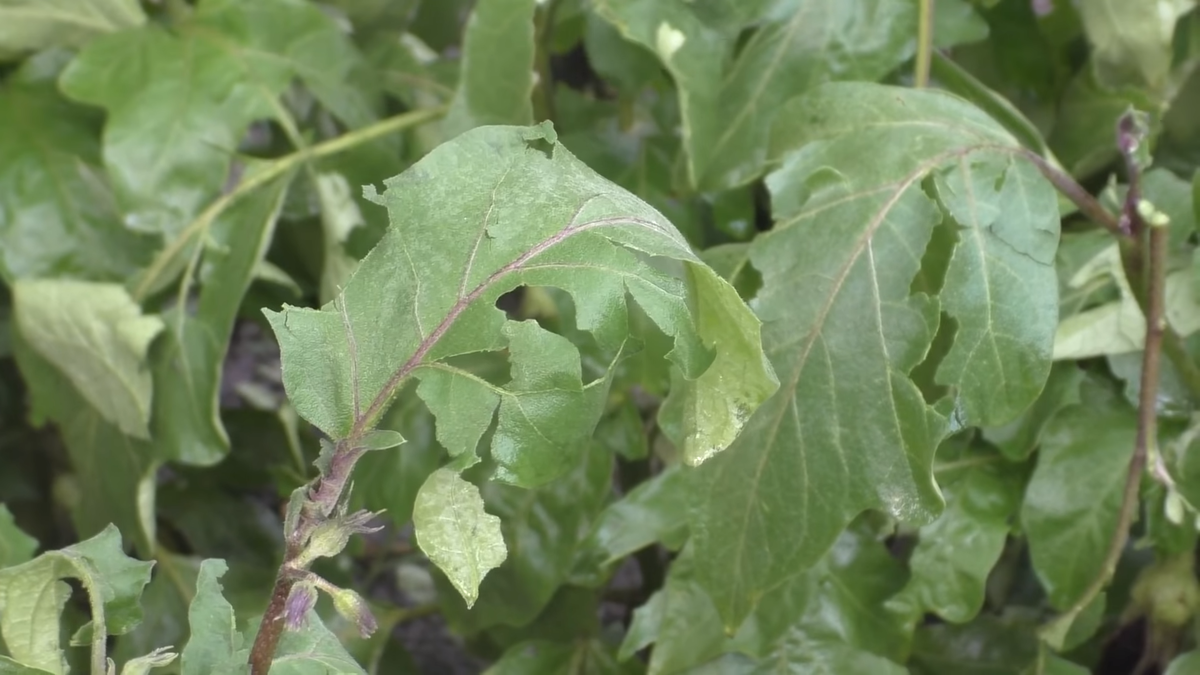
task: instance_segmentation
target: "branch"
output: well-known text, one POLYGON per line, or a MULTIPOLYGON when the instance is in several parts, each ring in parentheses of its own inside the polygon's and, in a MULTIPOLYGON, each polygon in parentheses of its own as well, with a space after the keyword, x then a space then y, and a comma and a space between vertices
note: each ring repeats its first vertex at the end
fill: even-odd
POLYGON ((933 48, 934 0, 919 0, 918 39, 914 78, 914 88, 922 89, 927 88, 929 81, 933 48))
POLYGON ((241 198, 276 179, 302 163, 339 153, 380 137, 428 122, 444 115, 447 108, 441 107, 407 112, 362 128, 309 148, 301 148, 268 164, 215 201, 181 231, 159 254, 139 279, 132 294, 135 301, 141 302, 158 288, 173 267, 173 262, 183 249, 194 240, 202 239, 202 235, 221 214, 241 198))
POLYGON ((1121 252, 1130 285, 1141 289, 1139 301, 1145 314, 1146 328, 1139 396, 1137 432, 1134 451, 1129 464, 1116 525, 1099 574, 1091 582, 1077 601, 1043 630, 1043 634, 1065 635, 1075 618, 1100 594, 1110 581, 1126 544, 1139 502, 1140 485, 1151 447, 1156 449, 1157 397, 1164 336, 1168 330, 1164 307, 1166 258, 1168 233, 1165 223, 1153 222, 1147 224, 1141 213, 1140 168, 1134 155, 1143 137, 1135 127, 1133 113, 1126 113, 1118 123, 1118 146, 1126 162, 1129 188, 1117 229, 1130 235, 1121 241, 1121 252))

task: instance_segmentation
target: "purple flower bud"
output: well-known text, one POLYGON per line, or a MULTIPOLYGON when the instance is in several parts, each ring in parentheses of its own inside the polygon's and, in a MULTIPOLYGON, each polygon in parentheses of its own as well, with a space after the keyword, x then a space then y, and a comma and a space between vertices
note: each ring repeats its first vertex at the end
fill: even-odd
POLYGON ((310 583, 302 581, 293 585, 285 606, 284 618, 286 630, 297 631, 302 629, 308 613, 314 608, 318 598, 317 589, 310 583))

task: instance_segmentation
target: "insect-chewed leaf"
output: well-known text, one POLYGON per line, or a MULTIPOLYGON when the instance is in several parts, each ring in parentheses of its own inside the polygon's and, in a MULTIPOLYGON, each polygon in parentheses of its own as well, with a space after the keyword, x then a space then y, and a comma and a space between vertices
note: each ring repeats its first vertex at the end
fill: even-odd
POLYGON ((699 575, 731 628, 738 625, 761 597, 814 563, 857 512, 874 507, 913 521, 928 521, 942 505, 931 471, 932 456, 947 423, 927 402, 908 374, 928 357, 943 311, 957 321, 952 347, 935 359, 937 382, 949 386, 958 423, 992 425, 1010 422, 1038 396, 1048 376, 1057 314, 1057 283, 1053 263, 1059 233, 1053 192, 1008 132, 970 104, 946 94, 861 83, 826 84, 793 101, 778 115, 773 140, 781 167, 767 178, 776 227, 753 242, 749 257, 764 279, 752 306, 764 323, 763 344, 784 384, 752 419, 733 448, 699 470, 694 491, 706 501, 691 512, 699 575), (949 228, 955 240, 943 288, 937 297, 911 290, 935 227, 949 228))
POLYGON ((440 439, 455 454, 470 453, 499 410, 492 446, 499 480, 526 486, 544 483, 571 467, 601 414, 609 379, 584 382, 578 349, 570 341, 531 322, 510 321, 494 304, 501 294, 521 285, 561 287, 574 297, 578 327, 593 334, 602 349, 617 359, 629 334, 626 297, 630 296, 675 343, 669 358, 685 376, 673 396, 684 411, 683 452, 695 464, 728 446, 753 411, 778 387, 761 349, 759 323, 734 290, 699 259, 671 223, 644 202, 596 174, 560 145, 550 124, 533 127, 481 127, 442 145, 401 175, 386 181, 386 192, 373 198, 388 208, 392 225, 382 241, 363 261, 340 296, 320 310, 292 308, 266 313, 281 344, 284 385, 299 414, 336 439, 363 432, 377 421, 402 382, 413 376, 422 381, 417 391, 437 418, 440 439), (512 380, 499 387, 445 360, 455 355, 507 349, 512 380))

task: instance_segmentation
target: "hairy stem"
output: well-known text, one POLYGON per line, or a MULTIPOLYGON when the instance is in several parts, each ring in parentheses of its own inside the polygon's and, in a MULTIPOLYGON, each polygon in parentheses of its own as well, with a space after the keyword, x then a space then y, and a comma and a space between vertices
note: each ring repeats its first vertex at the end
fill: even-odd
POLYGON ((202 236, 216 219, 239 199, 278 178, 302 163, 339 153, 366 143, 377 138, 428 122, 445 114, 446 109, 442 107, 407 112, 381 121, 308 148, 301 148, 268 164, 238 184, 236 188, 217 199, 188 225, 161 251, 138 281, 132 292, 134 299, 139 302, 158 289, 173 268, 175 260, 188 245, 202 240, 202 236))
POLYGON ((285 562, 278 572, 268 606, 265 612, 252 648, 249 661, 252 675, 268 675, 277 646, 285 627, 283 619, 287 601, 296 580, 286 565, 287 556, 285 562))
POLYGON ((914 78, 914 87, 921 89, 926 88, 929 82, 933 44, 933 31, 934 0, 919 0, 918 40, 914 78))
POLYGON ((1165 311, 1165 274, 1168 234, 1166 225, 1144 222, 1139 210, 1141 172, 1134 155, 1141 138, 1134 129, 1131 115, 1124 115, 1118 125, 1118 146, 1126 162, 1129 188, 1116 228, 1124 235, 1120 242, 1123 267, 1143 309, 1146 325, 1138 407, 1138 421, 1134 451, 1129 463, 1116 524, 1099 573, 1091 581, 1083 593, 1051 626, 1064 633, 1072 621, 1108 586, 1127 542, 1138 507, 1141 481, 1151 449, 1156 449, 1157 399, 1161 358, 1167 326, 1165 311))

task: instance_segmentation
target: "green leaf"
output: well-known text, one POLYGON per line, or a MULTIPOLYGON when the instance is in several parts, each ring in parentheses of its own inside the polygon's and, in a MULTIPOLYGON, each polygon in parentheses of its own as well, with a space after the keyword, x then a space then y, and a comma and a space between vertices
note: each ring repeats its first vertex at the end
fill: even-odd
POLYGON ((154 517, 155 478, 160 463, 153 443, 129 437, 102 418, 59 369, 33 351, 18 331, 14 331, 14 351, 22 374, 30 389, 33 420, 39 423, 48 418, 54 421, 66 445, 74 474, 66 480, 74 489, 65 493, 75 528, 81 537, 99 533, 111 523, 117 525, 134 543, 138 551, 145 557, 153 556, 156 524, 154 517))
POLYGON ((1193 9, 1194 3, 1189 0, 1154 0, 1141 6, 1119 0, 1090 0, 1079 4, 1078 9, 1092 49, 1093 66, 1100 82, 1107 87, 1131 85, 1157 90, 1165 89, 1172 64, 1172 42, 1176 20, 1193 9))
POLYGON ((14 313, 17 327, 32 349, 55 366, 105 419, 119 428, 123 434, 149 440, 150 409, 153 383, 145 358, 149 346, 164 326, 158 317, 142 315, 140 308, 121 285, 59 280, 23 280, 13 285, 14 313))
POLYGON ((1064 609, 1076 602, 1093 579, 1103 573, 1103 565, 1116 525, 1130 458, 1134 448, 1137 424, 1135 412, 1102 383, 1088 382, 1082 393, 1082 404, 1061 412, 1044 431, 1038 463, 1026 491, 1020 518, 1028 539, 1033 566, 1054 607, 1064 609))
POLYGON ((1116 120, 1131 107, 1140 110, 1152 110, 1158 107, 1153 97, 1143 91, 1128 87, 1117 90, 1108 89, 1096 81, 1097 76, 1093 69, 1087 69, 1078 73, 1061 93, 1058 112, 1059 123, 1055 124, 1049 138, 1050 145, 1063 164, 1076 177, 1089 177, 1107 166, 1119 156, 1114 140, 1116 120))
POLYGON ((20 663, 61 675, 66 672, 66 661, 59 642, 59 626, 63 608, 71 593, 70 588, 62 579, 73 578, 81 581, 91 604, 94 621, 110 635, 120 635, 132 629, 142 618, 139 600, 142 589, 149 581, 152 563, 133 560, 122 553, 120 535, 115 527, 110 526, 95 537, 61 550, 51 551, 20 565, 0 570, 0 632, 11 655, 20 663))
POLYGON ((1064 362, 1053 365, 1045 387, 1041 394, 1031 407, 1010 423, 1002 426, 985 428, 982 433, 986 440, 997 447, 1006 458, 1016 461, 1022 461, 1029 457, 1036 448, 1046 427, 1062 409, 1079 403, 1079 388, 1084 379, 1084 372, 1074 363, 1064 362))
POLYGON ((608 506, 597 518, 588 539, 583 546, 581 554, 584 560, 593 561, 598 565, 610 565, 647 546, 660 541, 669 548, 676 549, 681 547, 687 536, 687 513, 692 496, 688 491, 688 483, 685 471, 676 465, 638 485, 619 500, 608 506))
POLYGON ((164 645, 171 645, 177 648, 187 644, 189 635, 187 618, 189 606, 194 598, 198 575, 202 562, 198 559, 174 554, 159 550, 155 557, 156 572, 142 594, 141 603, 146 619, 120 640, 110 655, 117 663, 124 663, 164 645))
POLYGON ((270 675, 366 675, 365 671, 346 651, 337 637, 325 625, 315 611, 310 611, 301 631, 285 631, 279 643, 270 671, 270 675))
POLYGON ((1200 671, 1200 651, 1194 650, 1182 654, 1173 659, 1170 663, 1164 675, 1192 675, 1200 671))
POLYGON ((16 662, 6 656, 0 655, 0 675, 55 675, 45 670, 29 667, 16 662))
POLYGON ((1036 624, 1018 617, 998 617, 984 615, 967 625, 944 624, 920 627, 916 632, 909 665, 913 675, 993 675, 997 673, 1020 673, 1036 660, 1039 649, 1036 637, 1036 624))
POLYGON ((136 271, 150 251, 147 239, 126 229, 99 166, 100 151, 96 119, 85 107, 71 104, 59 94, 52 78, 35 69, 38 59, 31 59, 23 69, 0 85, 0 158, 0 202, 6 205, 0 216, 0 275, 10 282, 20 278, 70 277, 97 280, 119 280, 136 271), (29 175, 39 176, 38 180, 28 180, 29 175))
POLYGON ((189 19, 172 34, 153 24, 94 40, 75 58, 60 78, 63 91, 72 98, 104 107, 108 113, 104 136, 104 160, 129 226, 139 231, 164 234, 172 239, 206 206, 219 195, 230 176, 232 155, 252 121, 278 117, 283 109, 278 99, 294 77, 300 77, 330 109, 353 126, 372 119, 371 104, 356 89, 345 86, 358 57, 334 23, 315 6, 283 0, 243 3, 230 0, 204 0, 189 19))
POLYGON ((325 256, 321 276, 320 301, 325 304, 336 297, 358 264, 358 260, 346 252, 346 243, 354 229, 366 223, 345 177, 338 173, 322 173, 315 176, 314 182, 321 209, 325 249, 325 256))
POLYGON ((153 353, 155 388, 153 436, 163 458, 190 464, 211 465, 229 452, 229 438, 220 419, 219 398, 222 369, 238 308, 273 237, 276 222, 291 176, 274 181, 239 201, 215 221, 209 232, 210 241, 204 256, 202 272, 205 277, 194 315, 177 307, 165 314, 165 338, 153 353))
POLYGON ((476 486, 464 480, 452 469, 440 469, 429 476, 417 495, 413 511, 413 519, 417 541, 422 550, 446 575, 463 597, 468 607, 472 606, 478 597, 479 586, 485 575, 504 561, 507 553, 500 526, 500 519, 484 511, 484 503, 476 486))
POLYGON ((219 672, 235 675, 249 671, 244 653, 240 653, 242 636, 238 633, 233 609, 223 595, 220 579, 228 569, 224 560, 211 559, 201 562, 196 582, 196 591, 188 612, 191 637, 182 651, 182 675, 208 675, 219 672))
POLYGON ((30 560, 38 547, 38 541, 24 533, 16 526, 12 515, 4 504, 0 503, 0 569, 20 564, 30 560))
POLYGON ((612 454, 593 441, 589 443, 584 455, 570 473, 536 489, 529 490, 492 482, 482 485, 481 492, 487 512, 499 517, 506 550, 514 552, 481 582, 478 600, 466 614, 453 599, 442 600, 448 619, 464 632, 473 632, 496 625, 525 626, 535 619, 548 605, 561 585, 567 582, 578 552, 591 524, 611 490, 613 461, 612 454))
POLYGON ((912 55, 917 16, 915 3, 905 0, 792 0, 770 3, 759 0, 722 5, 655 2, 651 0, 599 0, 594 11, 614 24, 624 36, 656 52, 679 88, 691 182, 702 190, 717 190, 744 184, 759 176, 766 164, 769 128, 785 101, 827 80, 873 80, 881 78, 912 55), (752 26, 756 28, 744 45, 738 44, 743 31, 752 26))
POLYGON ((638 675, 645 672, 644 666, 637 662, 618 663, 613 648, 600 640, 581 640, 574 643, 564 643, 536 640, 518 644, 508 649, 498 661, 485 671, 483 675, 638 675))
POLYGON ((466 393, 470 414, 457 419, 452 451, 466 451, 491 420, 478 410, 498 399, 499 422, 491 443, 499 479, 530 487, 551 480, 573 465, 601 413, 608 382, 602 378, 584 385, 578 351, 565 338, 543 331, 535 323, 510 321, 493 305, 500 295, 521 284, 562 287, 576 299, 578 328, 591 332, 607 354, 619 354, 629 333, 625 299, 627 292, 676 343, 670 357, 687 379, 673 393, 685 411, 684 457, 695 463, 729 445, 753 410, 777 385, 759 347, 758 322, 730 287, 697 259, 676 231, 655 211, 586 168, 555 140, 554 131, 547 125, 533 128, 491 127, 473 130, 438 148, 403 174, 386 182, 388 190, 379 200, 387 205, 394 224, 380 244, 367 256, 339 299, 319 311, 287 307, 281 313, 266 312, 281 344, 285 388, 300 414, 335 439, 369 429, 410 375, 435 383, 419 393, 437 416, 462 413, 447 397, 445 378, 452 377, 466 393), (501 388, 445 361, 450 356, 508 348, 513 380, 501 388), (630 250, 660 258, 653 266, 630 250), (492 390, 495 398, 481 396, 480 388, 492 390))
POLYGON ((691 517, 700 575, 730 628, 735 628, 761 598, 817 561, 833 542, 841 528, 863 509, 878 508, 910 522, 929 522, 942 505, 931 475, 931 459, 946 426, 907 374, 927 355, 939 322, 939 299, 908 292, 933 229, 940 219, 939 207, 921 187, 928 177, 959 232, 947 276, 944 307, 959 323, 955 342, 937 371, 937 380, 955 389, 958 419, 966 424, 1001 424, 1010 421, 1038 396, 1048 374, 1057 313, 1057 284, 1053 264, 1058 228, 1053 190, 1018 155, 1019 143, 971 105, 939 92, 845 83, 824 85, 782 109, 774 137, 780 153, 800 146, 768 180, 777 227, 754 240, 750 262, 763 274, 763 285, 752 304, 764 324, 763 345, 786 386, 752 418, 733 448, 696 472, 692 492, 705 496, 691 517))
POLYGON ((1020 472, 1010 466, 994 462, 974 467, 959 481, 943 489, 947 502, 947 508, 938 519, 920 530, 918 544, 908 561, 912 575, 902 592, 888 602, 890 608, 918 620, 927 612, 934 612, 951 623, 966 623, 978 614, 984 604, 986 583, 1003 550, 1010 528, 1009 522, 1019 508, 1022 488, 1020 472))
POLYGON ((533 123, 532 95, 535 50, 533 15, 538 2, 534 0, 478 0, 468 20, 463 42, 462 66, 457 91, 442 127, 445 138, 451 138, 475 127, 499 124, 520 125, 533 123))
POLYGON ((79 47, 96 36, 138 26, 147 21, 138 0, 3 0, 0 4, 0 57, 16 53, 36 51, 51 47, 79 47))

